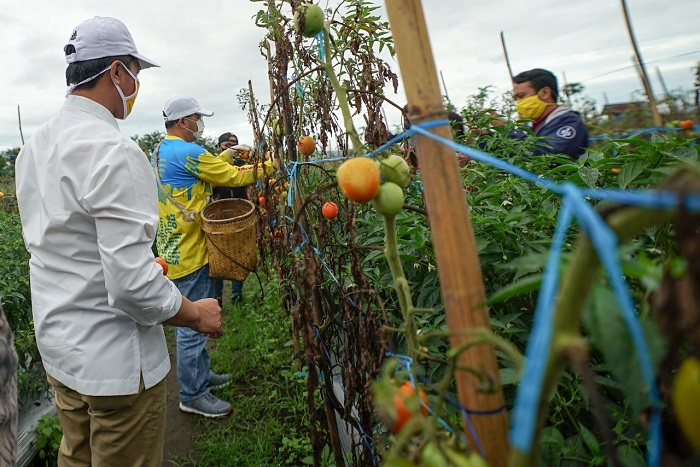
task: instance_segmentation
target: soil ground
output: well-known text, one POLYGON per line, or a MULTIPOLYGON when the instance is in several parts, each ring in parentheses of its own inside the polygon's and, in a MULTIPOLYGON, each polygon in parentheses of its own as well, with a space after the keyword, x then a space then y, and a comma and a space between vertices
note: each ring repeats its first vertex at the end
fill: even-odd
POLYGON ((218 426, 224 426, 229 423, 229 418, 225 417, 215 420, 209 420, 196 415, 185 413, 179 410, 179 386, 177 380, 175 341, 174 332, 167 332, 167 336, 171 363, 171 370, 167 377, 167 396, 166 419, 166 428, 164 450, 164 467, 177 467, 196 465, 197 453, 192 450, 195 439, 205 426, 211 427, 212 422, 218 426))

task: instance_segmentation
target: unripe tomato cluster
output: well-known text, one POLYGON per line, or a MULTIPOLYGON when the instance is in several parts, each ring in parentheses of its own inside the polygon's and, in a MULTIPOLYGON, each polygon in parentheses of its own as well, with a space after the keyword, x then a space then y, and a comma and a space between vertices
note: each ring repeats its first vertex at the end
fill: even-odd
POLYGON ((357 203, 362 204, 371 201, 378 213, 389 217, 394 216, 402 209, 405 197, 403 189, 410 184, 411 174, 409 166, 400 155, 391 155, 386 158, 376 161, 366 157, 357 157, 347 160, 339 167, 336 175, 340 189, 347 198, 357 203))

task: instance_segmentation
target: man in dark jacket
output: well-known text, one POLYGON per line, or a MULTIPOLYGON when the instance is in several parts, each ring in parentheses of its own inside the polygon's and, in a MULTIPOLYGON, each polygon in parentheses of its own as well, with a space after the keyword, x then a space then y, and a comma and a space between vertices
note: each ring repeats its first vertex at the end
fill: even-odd
MULTIPOLYGON (((547 154, 566 154, 577 160, 583 153, 588 145, 588 133, 585 125, 579 113, 572 110, 570 106, 558 104, 558 89, 556 77, 549 71, 542 69, 533 69, 521 73, 513 78, 513 94, 516 104, 516 108, 521 118, 533 120, 532 129, 536 135, 545 139, 539 143, 534 155, 547 154)), ((517 131, 510 134, 513 139, 522 139, 526 137, 527 133, 523 131, 517 131)))

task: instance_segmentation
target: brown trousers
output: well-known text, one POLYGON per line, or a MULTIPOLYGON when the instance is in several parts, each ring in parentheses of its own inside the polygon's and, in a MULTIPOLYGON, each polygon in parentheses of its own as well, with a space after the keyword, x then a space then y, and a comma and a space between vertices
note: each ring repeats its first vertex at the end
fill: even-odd
POLYGON ((63 431, 58 460, 58 467, 81 467, 85 466, 104 467, 112 466, 119 467, 129 466, 138 467, 162 466, 163 460, 163 450, 165 429, 166 397, 166 379, 146 391, 142 379, 138 394, 122 396, 88 396, 80 394, 47 375, 49 383, 54 387, 57 412, 63 431))

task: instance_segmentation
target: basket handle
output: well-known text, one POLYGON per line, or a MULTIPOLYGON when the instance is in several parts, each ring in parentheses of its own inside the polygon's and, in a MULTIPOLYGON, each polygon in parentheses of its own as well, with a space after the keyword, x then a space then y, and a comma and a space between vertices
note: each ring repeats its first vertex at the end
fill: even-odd
POLYGON ((184 222, 191 222, 196 220, 198 212, 189 210, 183 205, 174 199, 168 191, 164 187, 160 176, 158 158, 159 149, 162 143, 161 141, 155 149, 152 156, 154 161, 153 168, 159 189, 173 205, 174 205, 182 212, 184 222))

